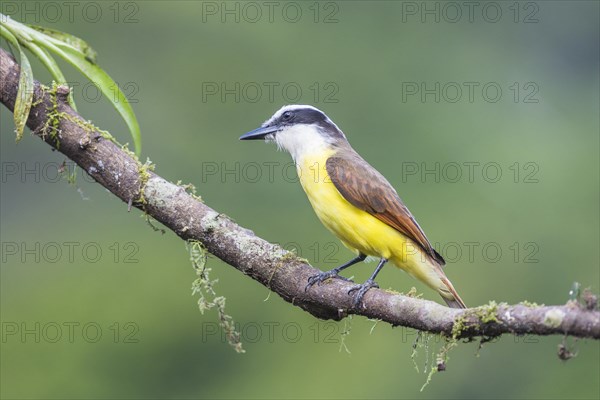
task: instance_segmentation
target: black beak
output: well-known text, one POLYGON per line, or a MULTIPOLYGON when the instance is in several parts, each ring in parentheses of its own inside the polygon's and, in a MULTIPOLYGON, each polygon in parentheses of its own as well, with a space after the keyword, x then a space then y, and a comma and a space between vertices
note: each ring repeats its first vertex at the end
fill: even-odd
POLYGON ((269 134, 274 133, 280 130, 280 127, 276 126, 266 126, 268 127, 264 127, 258 128, 247 133, 243 135, 238 139, 242 140, 256 140, 263 139, 269 134))

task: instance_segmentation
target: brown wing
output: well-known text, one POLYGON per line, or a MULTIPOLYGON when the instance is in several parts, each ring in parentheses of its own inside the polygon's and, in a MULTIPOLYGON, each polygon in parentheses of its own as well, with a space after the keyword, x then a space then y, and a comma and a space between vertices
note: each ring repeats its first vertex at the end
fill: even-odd
POLYGON ((326 163, 326 169, 331 180, 342 196, 354 206, 367 212, 394 228, 412 240, 424 250, 430 257, 441 265, 445 264, 444 260, 433 248, 422 230, 395 190, 382 175, 355 152, 351 150, 342 155, 337 155, 329 158, 326 163))

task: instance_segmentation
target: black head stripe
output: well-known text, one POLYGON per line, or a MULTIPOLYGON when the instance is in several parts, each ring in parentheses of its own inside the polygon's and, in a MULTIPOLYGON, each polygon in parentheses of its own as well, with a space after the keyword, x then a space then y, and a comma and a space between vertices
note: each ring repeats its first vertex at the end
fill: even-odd
POLYGON ((319 125, 328 119, 326 115, 319 110, 306 108, 307 109, 300 109, 293 111, 294 115, 294 120, 292 121, 296 124, 315 124, 319 125))
POLYGON ((319 127, 322 133, 323 133, 334 138, 346 138, 339 129, 324 113, 317 109, 311 108, 300 108, 293 110, 289 110, 293 113, 293 117, 288 121, 279 121, 286 125, 294 125, 298 124, 315 125, 319 127))

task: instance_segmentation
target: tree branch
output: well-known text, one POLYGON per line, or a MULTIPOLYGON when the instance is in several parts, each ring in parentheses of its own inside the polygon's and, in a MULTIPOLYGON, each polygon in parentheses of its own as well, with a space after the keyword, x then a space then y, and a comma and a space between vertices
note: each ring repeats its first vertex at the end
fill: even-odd
MULTIPOLYGON (((339 320, 351 313, 385 321, 394 326, 403 326, 460 338, 480 336, 492 337, 506 333, 546 335, 557 334, 600 339, 600 314, 597 310, 597 299, 593 298, 587 307, 573 301, 561 306, 489 305, 465 310, 451 309, 433 302, 375 289, 368 291, 359 310, 352 310, 352 299, 347 293, 353 283, 335 279, 327 284, 304 291, 307 279, 319 272, 298 257, 276 245, 269 243, 198 200, 183 188, 167 181, 142 166, 139 161, 81 118, 67 103, 68 87, 58 87, 55 92, 46 90, 36 80, 33 106, 26 124, 37 136, 75 162, 99 183, 126 203, 131 204, 152 216, 185 240, 198 240, 205 246, 206 250, 275 292, 285 300, 319 318, 339 320)), ((0 101, 13 112, 17 95, 20 67, 9 53, 0 48, 0 101)))

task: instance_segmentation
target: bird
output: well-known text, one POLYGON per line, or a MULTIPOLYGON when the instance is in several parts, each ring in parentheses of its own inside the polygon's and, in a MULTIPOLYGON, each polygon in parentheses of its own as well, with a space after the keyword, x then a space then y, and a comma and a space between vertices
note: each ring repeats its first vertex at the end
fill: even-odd
POLYGON ((364 283, 352 286, 347 294, 353 298, 352 307, 358 308, 368 290, 379 287, 374 279, 388 261, 439 293, 450 308, 466 308, 465 304, 442 269, 445 264, 443 257, 434 249, 416 220, 387 179, 359 155, 351 146, 342 130, 322 111, 311 105, 284 105, 259 127, 241 136, 239 140, 261 140, 275 143, 279 150, 287 151, 291 156, 296 167, 300 182, 318 218, 326 228, 341 240, 342 244, 353 252, 356 257, 334 269, 309 277, 305 290, 334 278, 349 280, 341 276, 340 272, 358 263, 373 257, 379 259, 376 269, 364 283))

